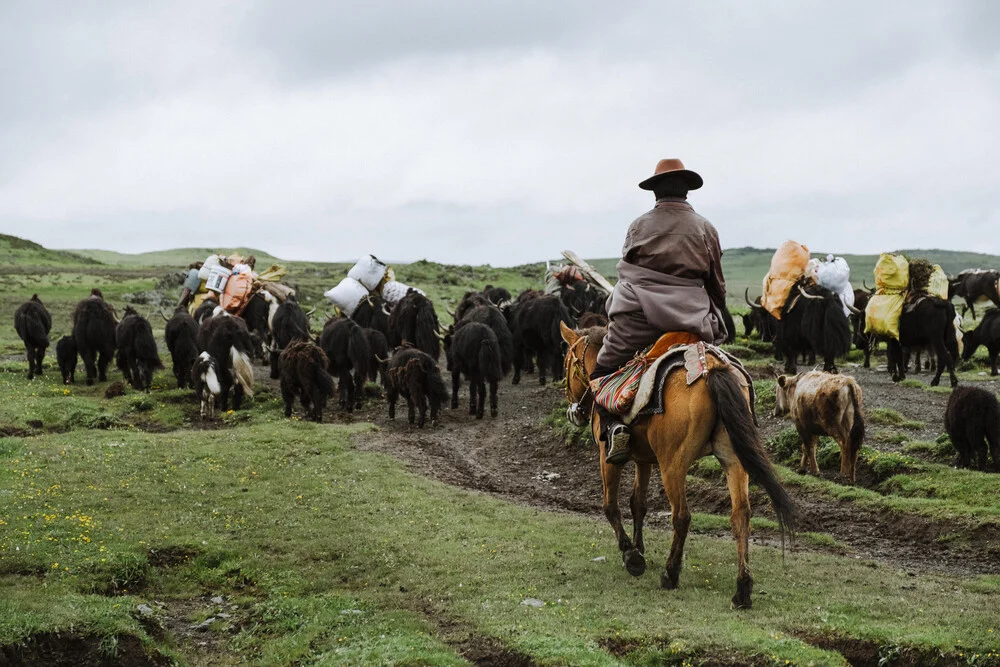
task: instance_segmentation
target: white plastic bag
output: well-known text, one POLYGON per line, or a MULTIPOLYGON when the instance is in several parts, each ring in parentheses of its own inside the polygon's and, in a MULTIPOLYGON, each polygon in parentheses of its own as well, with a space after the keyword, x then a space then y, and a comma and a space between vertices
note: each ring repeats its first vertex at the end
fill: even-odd
POLYGON ((410 289, 414 289, 422 295, 426 296, 425 292, 419 289, 411 287, 395 280, 390 280, 382 287, 382 297, 388 304, 393 305, 405 297, 407 293, 410 289))
POLYGON ((362 283, 350 277, 344 279, 335 287, 324 293, 324 296, 342 311, 347 317, 351 317, 361 301, 365 299, 369 296, 369 292, 362 283))
POLYGON ((830 258, 825 261, 819 263, 816 270, 817 276, 817 283, 822 287, 839 294, 843 293, 850 285, 850 268, 846 261, 842 257, 830 258))
POLYGON ((222 265, 218 254, 211 255, 204 261, 202 266, 199 270, 199 279, 202 281, 207 282, 212 269, 212 268, 222 265))
POLYGON ((348 274, 349 277, 359 282, 370 291, 376 290, 385 278, 388 266, 379 260, 373 255, 369 255, 360 259, 351 269, 348 274))

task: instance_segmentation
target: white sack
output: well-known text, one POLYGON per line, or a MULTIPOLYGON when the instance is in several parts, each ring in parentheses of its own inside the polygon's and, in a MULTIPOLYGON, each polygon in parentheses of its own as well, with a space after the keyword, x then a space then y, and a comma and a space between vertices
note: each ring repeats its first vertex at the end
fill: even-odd
POLYGON ((393 305, 405 297, 409 289, 414 289, 422 295, 426 296, 425 292, 416 288, 412 288, 404 284, 394 280, 390 280, 382 287, 382 297, 388 304, 393 305))
POLYGON ((373 255, 369 255, 360 259, 349 271, 348 276, 360 283, 370 291, 376 290, 385 278, 388 266, 379 260, 373 255))
POLYGON ((351 317, 361 301, 365 299, 369 296, 369 291, 358 281, 349 277, 344 279, 335 287, 324 293, 324 296, 342 311, 347 317, 351 317))

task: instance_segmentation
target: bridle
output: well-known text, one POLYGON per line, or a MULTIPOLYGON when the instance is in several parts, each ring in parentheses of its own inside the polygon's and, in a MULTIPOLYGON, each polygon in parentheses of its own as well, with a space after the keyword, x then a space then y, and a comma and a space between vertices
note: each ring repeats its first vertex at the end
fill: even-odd
POLYGON ((564 368, 567 378, 565 390, 566 398, 570 404, 577 403, 582 405, 585 399, 589 396, 593 402, 593 394, 590 386, 590 382, 584 364, 585 357, 590 344, 590 336, 583 336, 572 344, 564 362, 564 368), (574 376, 579 379, 585 387, 584 393, 577 399, 571 395, 571 380, 574 376), (583 345, 582 353, 578 357, 576 351, 582 341, 583 345))

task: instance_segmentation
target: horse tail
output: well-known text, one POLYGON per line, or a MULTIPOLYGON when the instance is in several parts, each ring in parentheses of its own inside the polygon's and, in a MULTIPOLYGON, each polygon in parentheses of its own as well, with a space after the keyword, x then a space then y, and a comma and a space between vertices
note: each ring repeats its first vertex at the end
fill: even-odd
POLYGON ((853 408, 853 423, 848 440, 849 450, 848 454, 854 460, 861 448, 865 435, 865 423, 862 411, 861 402, 861 390, 854 382, 850 382, 848 385, 853 408))
POLYGON ((254 380, 253 373, 253 369, 247 353, 239 350, 235 345, 230 348, 230 353, 233 371, 237 382, 242 386, 246 396, 253 397, 253 386, 254 380))
POLYGON ((725 367, 716 367, 709 371, 707 379, 709 392, 723 426, 728 433, 736 456, 752 481, 762 486, 771 500, 779 525, 783 545, 785 532, 794 535, 795 513, 794 503, 782 485, 768 457, 761 444, 758 430, 754 422, 748 403, 732 369, 725 367))

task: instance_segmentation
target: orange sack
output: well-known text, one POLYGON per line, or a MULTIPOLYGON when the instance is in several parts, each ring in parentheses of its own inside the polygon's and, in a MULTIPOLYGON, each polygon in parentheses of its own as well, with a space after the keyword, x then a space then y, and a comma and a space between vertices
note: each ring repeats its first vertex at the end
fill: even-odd
POLYGON ((763 291, 760 304, 772 315, 780 321, 783 308, 793 287, 800 278, 804 275, 810 258, 809 250, 806 246, 794 241, 790 240, 783 243, 776 251, 772 259, 770 269, 763 281, 763 291))

